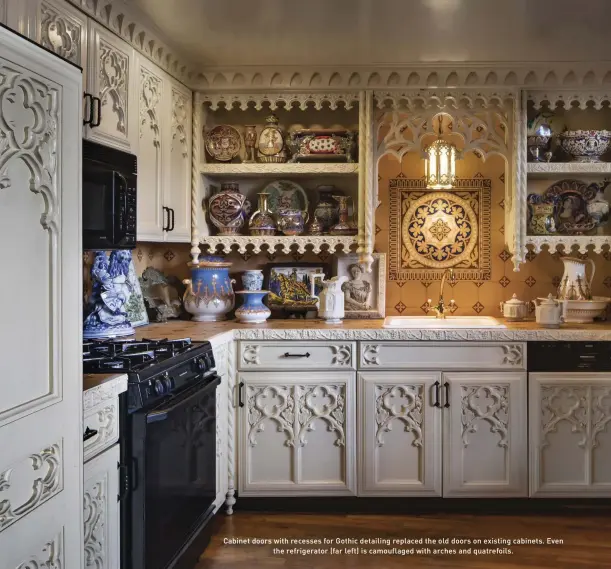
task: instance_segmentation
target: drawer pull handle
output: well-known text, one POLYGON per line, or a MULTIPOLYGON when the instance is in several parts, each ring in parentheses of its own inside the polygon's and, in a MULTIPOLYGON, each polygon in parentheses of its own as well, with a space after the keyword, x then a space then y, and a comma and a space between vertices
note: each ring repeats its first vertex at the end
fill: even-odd
POLYGON ((440 385, 439 381, 435 381, 433 385, 434 385, 435 389, 435 401, 432 406, 439 408, 440 406, 440 385))
POLYGON ((309 358, 311 353, 307 352, 304 354, 292 354, 288 352, 287 351, 284 355, 285 358, 309 358))
POLYGON ((98 434, 98 430, 88 428, 87 426, 86 429, 83 435, 83 440, 84 442, 92 438, 98 434))
POLYGON ((448 382, 447 381, 444 385, 446 391, 445 398, 445 402, 444 407, 446 408, 450 407, 450 401, 449 403, 450 398, 449 389, 450 386, 448 382))
POLYGON ((244 381, 239 383, 238 392, 238 404, 240 408, 244 407, 243 396, 244 381))

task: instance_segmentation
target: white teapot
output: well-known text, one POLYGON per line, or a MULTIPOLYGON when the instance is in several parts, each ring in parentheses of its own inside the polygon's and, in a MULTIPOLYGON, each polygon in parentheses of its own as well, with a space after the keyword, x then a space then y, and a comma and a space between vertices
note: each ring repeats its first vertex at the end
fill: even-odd
POLYGON ((345 315, 344 306, 344 294, 342 290, 342 286, 349 278, 345 276, 337 276, 325 281, 324 279, 325 275, 321 273, 314 273, 311 279, 311 296, 317 299, 316 306, 318 310, 318 316, 323 319, 328 324, 338 324, 345 315), (319 297, 315 293, 315 285, 316 279, 320 279, 322 287, 319 297))
POLYGON ((535 311, 536 313, 536 322, 546 328, 558 328, 564 319, 564 303, 553 298, 550 293, 546 299, 539 298, 537 299, 535 311))
POLYGON ((511 321, 520 321, 525 319, 528 314, 528 303, 524 301, 519 300, 516 294, 513 294, 512 298, 508 301, 500 303, 500 310, 506 320, 511 321))

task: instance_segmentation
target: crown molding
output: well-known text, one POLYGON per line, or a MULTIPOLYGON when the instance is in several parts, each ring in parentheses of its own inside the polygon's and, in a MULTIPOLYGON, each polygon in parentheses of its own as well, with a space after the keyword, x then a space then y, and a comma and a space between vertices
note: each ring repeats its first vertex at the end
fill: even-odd
POLYGON ((121 0, 68 0, 68 2, 76 7, 120 37, 127 42, 140 53, 178 80, 189 86, 193 86, 193 81, 197 74, 192 63, 179 54, 166 43, 158 32, 154 30, 155 26, 137 8, 131 7, 125 2, 121 0))
POLYGON ((611 62, 556 62, 552 63, 514 62, 466 62, 440 63, 416 63, 399 66, 378 66, 272 67, 256 66, 229 68, 210 68, 203 70, 194 77, 194 87, 201 92, 256 90, 340 90, 351 91, 363 89, 434 89, 444 88, 493 89, 507 88, 530 89, 578 89, 585 88, 595 90, 611 86, 611 62))

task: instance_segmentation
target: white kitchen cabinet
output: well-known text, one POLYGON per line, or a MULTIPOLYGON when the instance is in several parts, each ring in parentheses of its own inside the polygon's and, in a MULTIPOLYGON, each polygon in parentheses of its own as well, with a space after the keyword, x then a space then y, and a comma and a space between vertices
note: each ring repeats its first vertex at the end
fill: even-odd
POLYGON ((528 496, 526 373, 521 372, 481 373, 469 372, 447 372, 442 376, 444 404, 443 449, 443 497, 467 497, 528 496))
POLYGON ((356 491, 354 452, 355 448, 354 397, 354 372, 322 372, 243 372, 238 375, 239 423, 239 496, 355 495, 356 491))
POLYGON ((229 403, 229 389, 228 362, 229 350, 233 348, 233 342, 214 347, 213 351, 215 362, 217 372, 221 378, 221 382, 216 391, 216 473, 217 475, 216 486, 217 493, 215 503, 215 509, 217 510, 222 506, 225 501, 228 489, 228 443, 230 434, 228 425, 229 403))
POLYGON ((80 218, 81 206, 81 181, 80 177, 82 72, 6 28, 0 28, 0 239, 4 274, 21 275, 18 286, 7 277, 0 280, 0 294, 5 300, 0 328, 0 394, 0 568, 48 567, 82 568, 82 364, 81 326, 82 320, 82 262, 80 218))
POLYGON ((433 372, 380 372, 369 371, 358 374, 359 390, 359 411, 358 416, 359 438, 358 450, 359 496, 442 496, 442 479, 441 410, 434 407, 435 389, 441 382, 441 374, 433 372))
POLYGON ((88 39, 87 91, 99 100, 94 113, 94 124, 85 126, 84 136, 90 140, 138 155, 138 82, 135 50, 125 42, 93 20, 89 20, 88 39))
POLYGON ((530 473, 530 495, 537 497, 611 497, 611 373, 531 373, 529 377, 530 473))
POLYGON ((110 448, 87 462, 84 467, 84 491, 83 495, 84 521, 84 569, 120 569, 120 511, 118 498, 119 492, 119 475, 118 468, 120 456, 119 443, 110 448))

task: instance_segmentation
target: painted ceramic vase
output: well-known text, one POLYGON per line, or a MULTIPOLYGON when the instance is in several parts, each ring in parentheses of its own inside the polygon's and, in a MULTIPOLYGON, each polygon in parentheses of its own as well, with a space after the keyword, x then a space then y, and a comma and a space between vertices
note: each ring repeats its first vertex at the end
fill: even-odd
POLYGON ((199 322, 209 322, 226 320, 226 315, 235 307, 235 297, 232 284, 236 281, 230 278, 229 273, 230 262, 226 262, 222 257, 212 256, 203 256, 197 264, 190 263, 191 269, 191 278, 183 281, 187 288, 183 298, 185 310, 193 315, 193 320, 199 322))
POLYGON ((548 235, 556 233, 556 229, 554 217, 555 209, 556 205, 543 203, 541 204, 531 204, 532 214, 530 221, 530 230, 533 235, 548 235))
POLYGON ((330 230, 330 235, 339 235, 344 236, 355 235, 356 231, 349 219, 349 205, 350 197, 341 195, 334 195, 333 197, 339 204, 339 219, 338 223, 332 226, 330 230))
POLYGON ((239 193, 239 184, 232 182, 230 183, 223 183, 219 192, 210 197, 208 204, 208 209, 211 222, 218 230, 220 235, 238 235, 245 222, 250 209, 250 203, 245 196, 239 193))
POLYGON ((587 213, 596 221, 598 227, 608 219, 609 215, 609 202, 605 199, 603 190, 599 189, 594 199, 586 204, 587 213))
POLYGON ((278 210, 278 221, 277 223, 278 227, 283 234, 289 236, 294 236, 302 234, 304 232, 305 226, 309 217, 307 212, 302 212, 301 210, 295 209, 284 208, 278 210))
POLYGON ((337 202, 332 196, 340 194, 333 185, 328 186, 319 186, 317 190, 319 194, 319 200, 313 212, 314 216, 322 225, 322 233, 328 233, 331 227, 339 222, 339 207, 337 202))
POLYGON ((242 282, 243 286, 246 291, 261 291, 263 286, 263 281, 264 279, 262 270, 248 270, 243 273, 242 278, 242 282))
POLYGON ((258 194, 259 197, 258 208, 249 220, 249 230, 251 235, 256 236, 271 236, 275 235, 277 227, 272 213, 268 205, 268 201, 269 193, 263 192, 258 194))
POLYGON ((96 251, 94 261, 91 269, 92 291, 86 310, 83 331, 83 338, 98 339, 132 335, 134 331, 127 314, 126 305, 133 293, 129 278, 130 264, 132 260, 131 250, 117 250, 111 252, 109 259, 105 251, 96 251))
POLYGON ((265 322, 270 317, 271 313, 270 309, 262 302, 264 297, 268 294, 269 291, 252 291, 246 290, 236 292, 244 297, 244 302, 235 312, 236 317, 239 322, 253 324, 265 322))
POLYGON ((312 297, 317 299, 318 316, 328 324, 339 324, 345 315, 344 304, 344 293, 342 290, 342 285, 349 280, 347 276, 337 276, 327 280, 324 280, 325 275, 317 273, 312 276, 311 287, 311 293, 312 297), (322 286, 322 289, 317 297, 315 294, 315 283, 318 278, 322 286))

